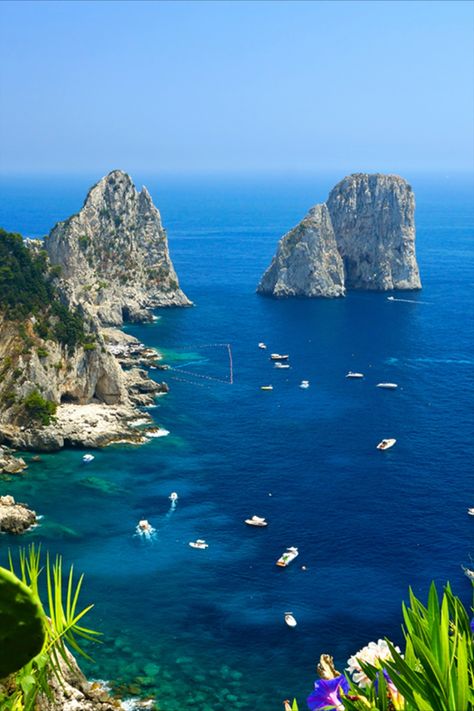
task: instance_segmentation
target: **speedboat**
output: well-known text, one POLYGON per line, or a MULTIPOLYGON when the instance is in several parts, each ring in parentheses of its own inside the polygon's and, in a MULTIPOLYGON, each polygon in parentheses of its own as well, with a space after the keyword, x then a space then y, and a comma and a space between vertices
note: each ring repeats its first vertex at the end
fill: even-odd
POLYGON ((284 618, 287 625, 291 627, 295 627, 297 626, 297 622, 295 618, 292 613, 293 612, 285 612, 284 614, 284 618))
POLYGON ((273 386, 271 385, 264 385, 259 388, 262 390, 268 391, 273 390, 273 386))
POLYGON ((393 390, 398 388, 398 385, 394 383, 386 382, 381 382, 376 385, 376 387, 384 389, 389 389, 393 390))
POLYGON ((356 379, 360 379, 364 377, 364 374, 358 372, 354 372, 350 371, 346 374, 345 378, 356 379))
POLYGON ((178 494, 176 492, 172 492, 168 498, 172 501, 170 502, 176 502, 178 499, 178 494))
POLYGON ((264 517, 260 517, 255 515, 245 520, 245 523, 250 526, 262 527, 266 527, 268 524, 265 519, 264 517))
POLYGON ((309 381, 307 380, 302 380, 299 386, 300 388, 305 389, 309 388, 309 381))
POLYGON ((258 348, 262 349, 266 349, 267 347, 265 343, 261 342, 259 343, 258 344, 258 348))
POLYGON ((289 359, 289 355, 282 355, 277 353, 273 353, 272 355, 271 353, 270 359, 274 361, 284 361, 289 359))
POLYGON ((395 301, 395 297, 391 296, 389 296, 388 295, 387 300, 391 301, 395 301))
POLYGON ((384 439, 377 445, 377 449, 380 450, 385 450, 390 448, 394 446, 397 440, 392 438, 388 438, 390 439, 384 439))
POLYGON ((89 463, 91 462, 96 458, 91 454, 86 454, 82 457, 82 461, 85 463, 89 463))
POLYGON ((277 559, 276 565, 280 567, 287 567, 299 554, 297 547, 290 547, 286 549, 286 550, 278 560, 277 559))
POLYGON ((274 364, 274 367, 280 369, 289 369, 290 367, 289 363, 285 363, 280 361, 276 361, 274 364))
POLYGON ((189 546, 193 548, 202 549, 206 549, 208 548, 208 544, 206 543, 204 539, 196 539, 198 540, 189 542, 189 546))
POLYGON ((154 532, 154 530, 148 520, 144 519, 139 521, 137 527, 137 532, 143 535, 149 535, 154 532))
POLYGON ((465 574, 470 580, 474 581, 474 570, 461 566, 462 567, 465 574))
POLYGON ((474 507, 467 509, 467 513, 472 516, 474 516, 474 507))

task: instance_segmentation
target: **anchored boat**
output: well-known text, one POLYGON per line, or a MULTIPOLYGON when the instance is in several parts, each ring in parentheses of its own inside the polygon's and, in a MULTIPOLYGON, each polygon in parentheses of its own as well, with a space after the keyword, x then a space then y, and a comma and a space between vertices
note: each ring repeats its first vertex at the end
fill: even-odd
POLYGON ((380 450, 385 450, 390 448, 394 446, 397 440, 392 438, 388 438, 390 439, 384 439, 377 445, 377 449, 380 450))
POLYGON ((299 386, 300 388, 305 389, 309 388, 309 381, 307 380, 302 380, 299 386))
POLYGON ((268 391, 273 390, 273 386, 271 385, 265 385, 260 387, 261 390, 265 390, 268 391))
POLYGON ((198 539, 195 541, 189 542, 189 546, 199 549, 207 549, 208 545, 204 539, 198 539))
POLYGON ((255 515, 250 518, 246 519, 245 522, 247 525, 259 527, 266 527, 268 524, 264 517, 260 517, 255 515))
POLYGON ((355 372, 349 371, 346 375, 345 377, 351 379, 359 379, 364 378, 364 374, 357 372, 355 372))
POLYGON ((388 389, 393 390, 398 388, 398 384, 387 382, 381 382, 376 385, 377 388, 388 389))
POLYGON ((92 455, 90 454, 86 454, 82 457, 82 461, 85 463, 89 463, 95 459, 96 458, 92 455))
POLYGON ((270 359, 274 361, 285 361, 289 359, 289 355, 282 355, 277 353, 273 353, 272 355, 271 353, 270 359))
POLYGON ((297 626, 297 622, 292 612, 285 612, 284 614, 284 618, 287 625, 291 627, 295 627, 297 626))
POLYGON ((299 554, 299 550, 295 547, 288 547, 281 557, 277 560, 276 565, 280 567, 287 567, 299 554))
POLYGON ((261 342, 257 344, 260 349, 266 349, 267 347, 265 343, 261 342))

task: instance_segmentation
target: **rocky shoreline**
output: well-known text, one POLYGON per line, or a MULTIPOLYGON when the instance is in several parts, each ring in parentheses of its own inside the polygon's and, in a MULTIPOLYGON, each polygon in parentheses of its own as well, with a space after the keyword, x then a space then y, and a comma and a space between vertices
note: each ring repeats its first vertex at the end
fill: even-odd
POLYGON ((25 503, 17 503, 12 496, 7 495, 5 496, 0 496, 0 532, 6 533, 19 534, 23 533, 37 523, 37 517, 35 512, 30 509, 25 503))

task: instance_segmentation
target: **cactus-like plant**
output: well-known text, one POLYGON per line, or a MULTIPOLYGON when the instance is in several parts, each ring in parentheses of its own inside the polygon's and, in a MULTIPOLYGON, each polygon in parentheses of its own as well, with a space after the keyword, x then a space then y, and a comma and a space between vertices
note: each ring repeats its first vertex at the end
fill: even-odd
POLYGON ((5 677, 19 670, 33 658, 42 651, 46 637, 46 623, 45 616, 42 606, 34 592, 11 572, 0 566, 0 679, 5 677))

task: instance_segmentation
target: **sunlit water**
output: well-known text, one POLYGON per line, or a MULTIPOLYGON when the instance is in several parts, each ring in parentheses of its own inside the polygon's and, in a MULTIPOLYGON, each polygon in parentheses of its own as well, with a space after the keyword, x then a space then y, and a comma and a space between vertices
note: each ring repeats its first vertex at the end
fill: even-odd
MULTIPOLYGON (((325 198, 334 178, 146 180, 168 230, 172 256, 183 287, 196 307, 161 311, 155 324, 126 328, 144 342, 163 350, 172 371, 151 371, 152 377, 167 380, 172 391, 148 411, 170 434, 140 447, 115 446, 95 453, 94 462, 83 464, 80 450, 44 455, 22 475, 0 483, 0 490, 28 503, 44 516, 39 527, 21 539, 1 536, 0 560, 5 563, 7 548, 35 540, 86 574, 83 602, 96 602, 88 623, 104 632, 104 643, 94 650, 95 664, 84 665, 89 675, 113 680, 129 693, 148 693, 159 699, 161 710, 280 709, 282 699, 296 695, 303 707, 320 653, 331 652, 342 668, 349 655, 371 640, 386 635, 400 643, 401 604, 410 584, 423 598, 432 579, 441 584, 449 579, 468 605, 471 586, 459 567, 473 554, 473 520, 465 512, 474 502, 472 455, 473 330, 471 305, 474 280, 472 235, 474 222, 469 181, 415 177, 412 182, 417 196, 417 249, 424 291, 393 294, 398 301, 389 301, 386 294, 352 293, 342 300, 274 300, 257 296, 254 289, 281 236, 316 202, 325 198), (301 555, 288 569, 277 569, 274 561, 290 545, 298 546, 301 555), (268 358, 275 351, 291 354, 291 369, 274 369, 268 358), (268 528, 247 528, 242 520, 254 514, 268 518, 268 528), (147 518, 156 530, 149 538, 135 535, 138 520, 147 518), (383 437, 396 437, 397 445, 385 453, 374 448, 383 437), (285 625, 283 614, 291 609, 299 624, 294 630, 285 625), (380 380, 399 383, 395 392, 375 388, 380 380), (188 543, 201 537, 210 544, 206 550, 192 549, 188 543), (364 380, 346 380, 347 370, 365 372, 364 380), (225 344, 231 344, 234 383, 230 385, 229 355, 225 344), (180 495, 174 507, 168 497, 175 490, 180 495), (303 378, 311 382, 307 390, 298 387, 303 378), (260 340, 268 344, 267 352, 257 348, 260 340), (274 391, 259 390, 270 383, 274 391)), ((2 180, 1 225, 28 235, 43 235, 55 221, 79 209, 89 181, 49 179, 2 180)))

